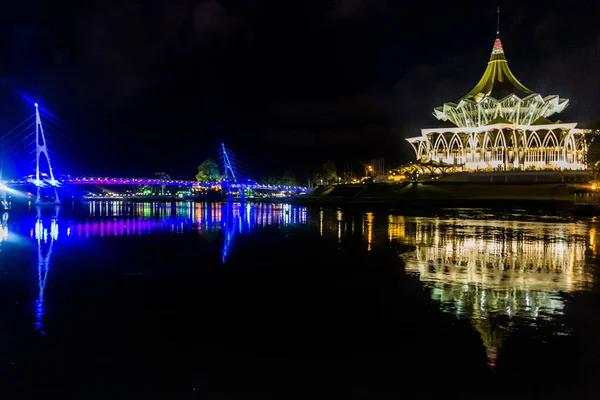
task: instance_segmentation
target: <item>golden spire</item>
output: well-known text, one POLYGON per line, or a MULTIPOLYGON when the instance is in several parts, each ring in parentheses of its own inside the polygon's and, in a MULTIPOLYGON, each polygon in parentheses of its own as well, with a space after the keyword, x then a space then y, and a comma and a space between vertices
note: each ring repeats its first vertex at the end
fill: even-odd
POLYGON ((527 95, 533 92, 523 85, 514 75, 510 69, 507 62, 500 37, 499 20, 500 11, 498 6, 497 11, 497 36, 495 40, 487 67, 481 79, 477 84, 464 98, 469 98, 477 102, 488 96, 494 97, 499 100, 509 94, 514 93, 522 95, 527 95))

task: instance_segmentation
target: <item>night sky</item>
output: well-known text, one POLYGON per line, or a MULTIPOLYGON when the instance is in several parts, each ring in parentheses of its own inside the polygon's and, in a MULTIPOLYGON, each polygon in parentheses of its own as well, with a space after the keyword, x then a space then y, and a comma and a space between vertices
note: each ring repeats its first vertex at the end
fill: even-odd
POLYGON ((5 3, 0 18, 0 130, 7 131, 33 112, 32 99, 39 101, 55 122, 52 136, 55 170, 83 175, 149 176, 160 170, 179 178, 193 179, 197 165, 207 157, 214 156, 221 140, 234 150, 249 175, 255 178, 291 170, 301 177, 329 158, 340 166, 383 156, 390 168, 415 157, 403 138, 420 134, 419 129, 439 124, 430 114, 433 107, 459 99, 475 85, 485 69, 496 33, 496 4, 501 6, 501 37, 511 70, 527 87, 544 95, 557 94, 572 99, 569 108, 559 116, 561 120, 585 123, 599 118, 600 80, 600 5, 598 1, 461 1, 333 0, 170 0, 39 2, 35 0, 5 3))

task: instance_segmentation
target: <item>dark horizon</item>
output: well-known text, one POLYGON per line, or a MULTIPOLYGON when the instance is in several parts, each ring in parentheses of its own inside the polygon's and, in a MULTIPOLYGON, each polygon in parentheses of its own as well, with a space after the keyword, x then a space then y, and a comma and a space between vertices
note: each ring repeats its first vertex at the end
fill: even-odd
MULTIPOLYGON (((148 176, 161 170, 181 179, 193 179, 197 165, 209 156, 215 158, 220 142, 225 142, 253 178, 293 171, 300 179, 330 158, 340 169, 350 161, 358 171, 360 162, 383 156, 389 168, 415 158, 404 138, 418 135, 420 129, 440 125, 431 114, 432 108, 460 98, 476 84, 485 68, 496 34, 496 4, 475 2, 411 4, 410 9, 399 3, 381 0, 300 0, 287 2, 267 1, 138 1, 126 2, 95 2, 87 6, 69 2, 13 4, 6 7, 1 26, 3 61, 0 65, 0 132, 7 132, 33 113, 33 100, 39 102, 55 123, 51 133, 54 169, 59 173, 132 176, 148 176)), ((509 64, 516 77, 529 88, 544 95, 556 94, 570 99, 570 106, 554 119, 579 122, 581 127, 597 119, 597 100, 600 89, 600 78, 595 70, 598 63, 600 37, 594 24, 600 5, 587 0, 574 7, 570 3, 501 1, 501 37, 509 64)))

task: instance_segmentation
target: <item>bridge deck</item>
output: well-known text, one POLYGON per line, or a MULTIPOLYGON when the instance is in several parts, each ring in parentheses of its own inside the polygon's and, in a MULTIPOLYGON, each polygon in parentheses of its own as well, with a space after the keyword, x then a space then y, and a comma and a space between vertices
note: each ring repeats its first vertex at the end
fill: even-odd
POLYGON ((220 182, 201 182, 190 180, 177 180, 133 178, 95 177, 71 177, 63 179, 58 179, 52 182, 50 180, 36 183, 30 179, 12 180, 4 182, 8 186, 33 184, 37 186, 52 186, 75 185, 157 185, 185 187, 208 187, 240 189, 269 190, 303 192, 307 192, 309 188, 298 186, 286 186, 264 185, 249 181, 240 180, 236 181, 220 182))

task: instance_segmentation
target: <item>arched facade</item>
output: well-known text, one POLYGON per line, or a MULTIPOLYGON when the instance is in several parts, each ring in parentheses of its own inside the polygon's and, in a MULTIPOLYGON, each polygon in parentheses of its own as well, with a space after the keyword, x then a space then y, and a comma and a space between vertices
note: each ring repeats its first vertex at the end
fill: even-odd
POLYGON ((457 103, 447 103, 434 109, 434 116, 440 120, 455 125, 450 128, 423 129, 420 136, 406 139, 414 149, 418 162, 426 164, 438 163, 460 167, 463 171, 500 170, 583 170, 587 168, 587 144, 583 129, 576 128, 576 123, 551 122, 548 117, 563 110, 568 104, 568 100, 555 95, 543 97, 527 88, 517 80, 508 66, 501 41, 498 37, 494 44, 491 57, 483 76, 475 87, 457 103))
POLYGON ((581 170, 586 168, 587 145, 583 130, 575 128, 576 124, 556 124, 535 126, 525 125, 499 124, 466 130, 462 128, 426 129, 422 130, 422 136, 408 139, 415 151, 418 161, 425 163, 436 163, 460 166, 466 171, 489 170, 581 170))

